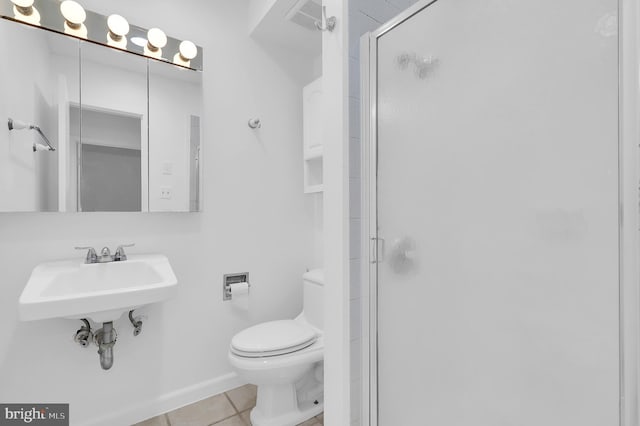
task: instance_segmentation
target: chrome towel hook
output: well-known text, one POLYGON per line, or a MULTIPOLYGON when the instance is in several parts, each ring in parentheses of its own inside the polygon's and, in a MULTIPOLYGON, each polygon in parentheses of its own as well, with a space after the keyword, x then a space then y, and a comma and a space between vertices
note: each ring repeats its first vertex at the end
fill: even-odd
POLYGON ((337 20, 336 16, 327 17, 326 6, 322 6, 322 12, 323 16, 321 20, 317 20, 315 23, 316 28, 321 31, 327 31, 331 32, 335 29, 337 20), (324 21, 324 27, 323 24, 323 19, 324 21))

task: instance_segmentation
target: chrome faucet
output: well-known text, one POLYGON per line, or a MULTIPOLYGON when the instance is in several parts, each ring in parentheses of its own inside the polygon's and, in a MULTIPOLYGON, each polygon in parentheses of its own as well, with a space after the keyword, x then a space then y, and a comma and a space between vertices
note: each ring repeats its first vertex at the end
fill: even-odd
POLYGON ((118 246, 114 255, 113 258, 114 261, 125 261, 127 260, 127 256, 124 249, 126 247, 132 247, 136 244, 134 243, 130 243, 132 244, 126 244, 120 245, 118 246))
POLYGON ((99 256, 93 247, 75 247, 76 250, 88 250, 85 260, 85 264, 105 263, 109 262, 120 261, 127 261, 127 256, 124 250, 125 247, 131 247, 136 244, 125 244, 118 246, 114 255, 111 255, 110 249, 106 246, 102 248, 99 256))
POLYGON ((88 250, 85 260, 85 264, 90 264, 97 263, 98 261, 98 257, 94 248, 92 247, 73 247, 77 250, 88 250))
POLYGON ((103 247, 97 260, 98 263, 106 263, 114 261, 109 248, 105 246, 106 247, 103 247))

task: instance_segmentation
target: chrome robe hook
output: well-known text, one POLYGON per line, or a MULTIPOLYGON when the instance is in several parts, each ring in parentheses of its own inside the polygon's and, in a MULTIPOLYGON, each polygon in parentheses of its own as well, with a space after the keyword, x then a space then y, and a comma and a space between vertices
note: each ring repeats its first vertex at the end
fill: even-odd
POLYGON ((253 118, 248 121, 248 126, 252 129, 258 129, 262 127, 261 120, 258 118, 253 118))

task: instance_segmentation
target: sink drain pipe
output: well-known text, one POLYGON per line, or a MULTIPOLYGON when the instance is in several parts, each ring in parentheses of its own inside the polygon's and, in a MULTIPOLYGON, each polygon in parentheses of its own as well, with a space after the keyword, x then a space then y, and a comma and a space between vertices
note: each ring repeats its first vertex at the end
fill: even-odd
POLYGON ((98 352, 102 369, 109 370, 113 364, 113 347, 116 342, 116 333, 113 327, 113 322, 104 322, 102 328, 95 335, 96 344, 99 346, 98 352))

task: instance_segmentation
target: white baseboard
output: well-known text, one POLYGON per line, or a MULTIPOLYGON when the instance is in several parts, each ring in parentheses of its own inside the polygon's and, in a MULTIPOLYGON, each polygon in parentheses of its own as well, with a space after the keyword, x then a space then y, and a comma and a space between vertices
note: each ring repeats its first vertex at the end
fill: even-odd
POLYGON ((239 378, 236 373, 228 373, 228 374, 168 393, 151 400, 141 401, 101 417, 78 423, 77 426, 128 426, 201 400, 243 385, 247 384, 239 378))

